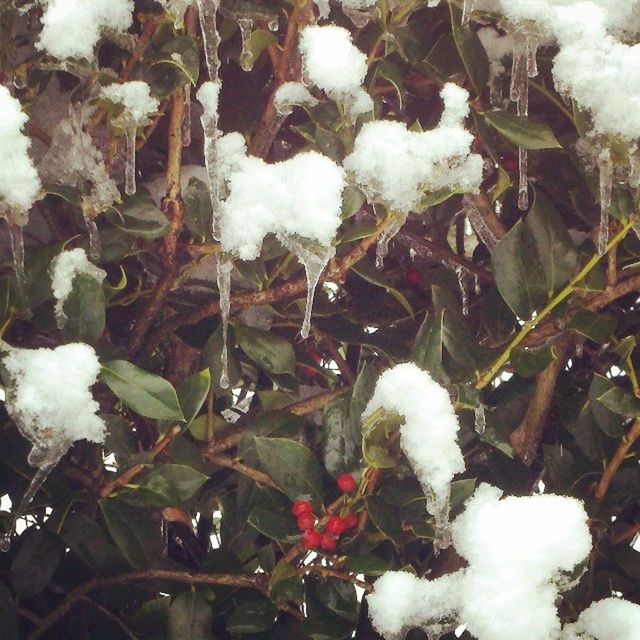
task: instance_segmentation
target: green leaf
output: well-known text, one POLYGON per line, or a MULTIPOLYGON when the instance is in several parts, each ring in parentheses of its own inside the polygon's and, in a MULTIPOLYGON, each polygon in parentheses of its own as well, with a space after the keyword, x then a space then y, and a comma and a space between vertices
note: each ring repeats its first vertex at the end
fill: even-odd
POLYGON ((330 578, 320 582, 317 587, 317 595, 319 599, 326 608, 340 617, 355 623, 357 620, 357 608, 358 604, 356 590, 353 584, 330 578))
POLYGON ((444 309, 439 314, 427 314, 417 334, 413 345, 411 359, 418 367, 429 372, 435 380, 441 380, 443 373, 442 363, 444 334, 443 329, 444 309))
POLYGON ((360 556, 348 556, 345 562, 344 569, 350 573, 361 574, 372 576, 381 575, 390 570, 389 561, 371 554, 360 556))
POLYGON ((276 334, 236 324, 234 328, 237 341, 242 350, 261 368, 269 374, 288 374, 295 377, 295 353, 291 344, 276 334))
POLYGON ((488 82, 489 76, 489 63, 486 51, 479 38, 476 32, 467 25, 462 25, 462 12, 455 4, 449 3, 451 18, 452 32, 457 49, 473 85, 477 95, 481 96, 488 82))
POLYGON ((274 624, 277 613, 277 608, 273 602, 265 598, 253 598, 239 604, 227 619, 226 628, 228 632, 234 634, 257 633, 269 630, 274 624))
POLYGON ((114 360, 102 364, 102 379, 119 399, 139 414, 146 417, 166 420, 185 421, 175 388, 167 380, 155 374, 150 373, 124 360, 114 360))
POLYGON ((524 377, 533 377, 545 369, 552 361, 556 359, 557 355, 553 347, 548 346, 538 350, 516 349, 511 352, 510 361, 517 375, 524 377))
POLYGON ((105 298, 102 284, 92 277, 85 274, 78 274, 73 278, 72 289, 63 306, 63 310, 67 318, 63 331, 66 338, 77 341, 91 343, 97 341, 103 333, 105 325, 105 298))
POLYGON ((313 640, 343 640, 352 636, 353 632, 353 624, 343 618, 330 614, 323 609, 318 617, 307 617, 303 620, 302 627, 305 637, 309 637, 313 640))
POLYGON ((599 344, 609 341, 618 324, 616 318, 605 314, 601 314, 585 309, 580 309, 571 320, 568 327, 577 333, 599 344))
POLYGON ((483 113, 485 120, 496 130, 512 143, 525 149, 537 150, 544 149, 556 149, 563 148, 548 125, 531 121, 514 115, 505 111, 488 111, 483 113))
POLYGON ((589 390, 589 399, 592 414, 598 425, 604 433, 611 437, 618 438, 623 435, 621 420, 618 413, 613 411, 602 403, 600 400, 607 392, 616 388, 613 382, 607 378, 598 374, 594 374, 589 390))
POLYGON ((628 417, 637 417, 640 413, 640 400, 632 394, 616 386, 605 392, 597 398, 599 402, 612 412, 616 414, 628 417))
POLYGON ((255 443, 258 457, 264 469, 273 480, 292 501, 305 497, 312 499, 315 504, 320 504, 322 500, 322 473, 321 468, 310 449, 294 440, 279 438, 255 437, 255 443))
POLYGON ((293 517, 288 513, 282 513, 269 509, 257 506, 250 512, 247 522, 258 531, 269 538, 284 542, 292 542, 299 533, 296 527, 296 523, 293 517))
POLYGON ((368 512, 372 522, 384 535, 398 543, 406 542, 406 534, 402 531, 400 512, 398 508, 386 502, 381 496, 375 495, 365 497, 368 512))
POLYGON ((362 432, 362 415, 369 401, 373 395, 378 376, 376 368, 370 362, 365 362, 360 372, 352 389, 349 410, 349 418, 351 425, 351 430, 352 436, 358 444, 361 442, 362 432))
POLYGON ((185 214, 185 224, 191 233, 202 241, 213 242, 212 227, 212 210, 209 189, 207 184, 197 178, 193 177, 189 181, 188 185, 183 194, 185 214))
POLYGON ((394 411, 389 411, 383 408, 378 408, 368 415, 362 421, 362 449, 363 457, 367 464, 375 468, 393 468, 397 462, 389 453, 388 448, 388 441, 391 434, 397 431, 405 420, 394 411))
POLYGON ((342 394, 327 404, 323 411, 323 430, 322 428, 325 467, 329 473, 335 476, 352 468, 359 457, 359 442, 355 441, 352 435, 349 417, 350 394, 342 394))
POLYGON ((262 29, 254 29, 244 43, 240 57, 240 63, 243 69, 250 70, 253 66, 255 62, 266 48, 278 43, 278 37, 269 31, 262 29))
POLYGON ((415 313, 412 306, 403 294, 395 288, 390 285, 384 278, 380 271, 376 269, 372 262, 367 259, 362 259, 350 269, 366 281, 383 289, 394 297, 412 317, 415 313))
POLYGON ((621 359, 625 359, 630 356, 636 346, 637 342, 635 336, 625 336, 612 350, 613 352, 619 355, 621 359))
POLYGON ((168 233, 170 226, 166 217, 151 198, 143 194, 125 197, 122 204, 117 210, 118 216, 115 212, 108 215, 110 222, 131 236, 138 237, 150 240, 162 237, 168 233))
POLYGON ((15 592, 19 597, 28 598, 39 594, 47 587, 64 555, 64 545, 58 536, 45 528, 38 529, 34 528, 29 529, 27 533, 21 536, 21 544, 11 566, 11 579, 15 592))
POLYGON ((161 464, 152 470, 145 484, 139 487, 138 491, 147 498, 146 503, 158 506, 179 506, 192 497, 208 479, 206 475, 189 466, 178 464, 161 464))
POLYGON ((271 598, 276 602, 302 602, 304 595, 304 586, 299 573, 291 564, 281 560, 275 567, 272 572, 269 587, 269 593, 271 598))
POLYGON ((120 500, 112 498, 100 499, 100 505, 107 528, 116 545, 130 564, 137 569, 146 569, 159 559, 161 554, 161 536, 160 525, 152 521, 150 515, 139 508, 127 504, 120 500))
POLYGON ((208 395, 211 384, 210 370, 206 368, 201 371, 190 376, 178 388, 177 393, 183 414, 188 426, 198 414, 208 395))
POLYGON ((202 640, 213 639, 212 629, 213 613, 210 604, 200 591, 189 590, 176 597, 171 604, 168 618, 169 636, 171 640, 183 640, 187 638, 202 640))
POLYGON ((185 78, 185 82, 189 82, 195 86, 198 80, 200 63, 200 54, 197 42, 192 38, 188 36, 181 36, 165 43, 157 54, 150 59, 150 66, 163 65, 170 65, 178 69, 185 78))
POLYGON ((342 212, 341 216, 343 220, 347 220, 357 213, 362 207, 366 201, 366 197, 362 191, 356 187, 352 186, 347 186, 342 193, 342 212))

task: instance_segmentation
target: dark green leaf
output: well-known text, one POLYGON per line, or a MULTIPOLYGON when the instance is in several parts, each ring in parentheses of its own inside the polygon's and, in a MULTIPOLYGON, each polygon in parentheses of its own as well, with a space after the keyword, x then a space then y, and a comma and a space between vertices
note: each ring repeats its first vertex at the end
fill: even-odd
POLYGON ((150 197, 141 194, 125 198, 118 210, 119 216, 115 214, 110 216, 110 221, 116 226, 132 236, 148 239, 156 239, 165 235, 169 230, 169 224, 167 218, 150 197))
POLYGON ((4 583, 0 582, 0 627, 2 630, 2 636, 3 640, 19 640, 18 615, 16 604, 9 589, 4 583))
POLYGON ((178 464, 164 464, 155 467, 151 472, 145 484, 138 489, 145 497, 146 502, 158 506, 179 506, 192 497, 209 478, 205 475, 189 466, 178 464))
POLYGON ((613 317, 605 314, 601 314, 585 309, 580 309, 573 317, 568 326, 577 333, 597 343, 602 344, 610 340, 611 336, 615 330, 617 325, 617 320, 613 317))
POLYGON ((188 377, 178 389, 177 393, 185 420, 189 424, 198 414, 208 394, 211 383, 210 370, 207 368, 199 372, 188 377))
POLYGON ((511 352, 510 361, 515 371, 519 376, 526 377, 531 377, 536 375, 545 369, 557 356, 553 347, 546 347, 537 350, 515 349, 511 352))
POLYGON ((616 386, 598 396, 597 401, 603 405, 612 412, 616 414, 628 417, 637 417, 640 413, 640 400, 631 393, 630 393, 616 386))
POLYGON ((266 536, 272 539, 285 542, 292 542, 295 537, 299 532, 296 527, 296 522, 290 514, 286 513, 281 513, 261 507, 255 507, 248 516, 248 523, 261 533, 266 536))
POLYGON ((91 343, 97 341, 103 333, 105 325, 105 298, 102 284, 92 277, 85 274, 78 274, 73 278, 72 289, 63 306, 63 311, 67 318, 64 327, 64 335, 69 339, 81 342, 91 343))
POLYGON ((444 309, 438 314, 427 314, 416 336, 412 351, 411 359, 421 368, 429 372, 435 380, 441 380, 443 372, 442 363, 444 334, 443 329, 444 309))
POLYGON ((270 374, 284 374, 295 375, 295 353, 291 344, 276 334, 240 325, 235 325, 234 330, 239 345, 246 354, 260 367, 270 374))
POLYGON ((17 553, 11 565, 11 579, 16 594, 20 597, 28 598, 36 595, 43 591, 51 580, 64 554, 64 545, 60 538, 45 528, 32 528, 21 537, 21 543, 17 553))
POLYGON ((467 25, 462 25, 462 12, 455 4, 449 3, 451 18, 452 32, 459 55, 462 60, 473 85, 477 95, 481 96, 488 82, 489 76, 489 63, 485 49, 480 40, 476 32, 467 25))
POLYGON ((213 638, 212 629, 213 613, 210 604, 200 592, 191 590, 183 593, 176 597, 171 604, 168 619, 170 640, 183 640, 187 638, 191 639, 206 640, 213 638))
POLYGON ((562 148, 551 129, 546 124, 538 123, 516 116, 505 111, 488 111, 483 114, 487 122, 508 140, 518 146, 528 149, 553 149, 562 148))
POLYGON ((229 633, 255 633, 266 631, 272 627, 277 613, 277 609, 274 603, 267 599, 263 598, 255 598, 240 603, 231 614, 227 620, 226 624, 226 628, 229 633))

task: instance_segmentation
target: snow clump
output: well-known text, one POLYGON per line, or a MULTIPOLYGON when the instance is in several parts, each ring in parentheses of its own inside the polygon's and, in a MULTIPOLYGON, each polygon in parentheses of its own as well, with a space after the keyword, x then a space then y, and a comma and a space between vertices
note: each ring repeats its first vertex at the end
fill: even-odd
POLYGON ((159 106, 159 101, 151 96, 149 85, 142 81, 130 81, 122 83, 112 83, 102 89, 102 96, 115 104, 123 105, 123 112, 113 121, 114 125, 124 129, 142 126, 149 124, 149 116, 156 112, 159 106))
POLYGON ((581 613, 576 623, 565 626, 563 640, 638 640, 640 632, 640 605, 628 601, 620 598, 611 597, 593 603, 581 613))

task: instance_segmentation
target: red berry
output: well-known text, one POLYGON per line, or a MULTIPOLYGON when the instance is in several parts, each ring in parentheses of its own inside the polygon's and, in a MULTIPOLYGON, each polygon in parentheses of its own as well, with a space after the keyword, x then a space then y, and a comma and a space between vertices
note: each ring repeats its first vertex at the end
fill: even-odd
POLYGON ((340 475, 337 479, 337 483, 339 487, 342 491, 346 493, 354 491, 356 488, 357 484, 355 480, 351 474, 345 474, 340 475))
POLYGON ((337 542, 336 542, 335 538, 328 533, 324 533, 321 537, 320 546, 326 551, 330 552, 335 550, 337 546, 337 542))
POLYGON ((347 530, 353 528, 357 526, 359 522, 359 518, 356 514, 352 513, 349 513, 344 517, 345 527, 347 530))
POLYGON ((298 500, 292 505, 291 511, 294 516, 298 517, 304 514, 311 514, 313 510, 310 502, 305 500, 298 500))
POLYGON ((328 521, 326 527, 326 531, 331 534, 336 536, 340 536, 344 532, 346 528, 346 524, 344 518, 337 516, 331 516, 328 521))
POLYGON ((313 529, 315 525, 315 517, 311 514, 304 513, 298 517, 297 521, 297 525, 299 529, 303 531, 313 529))
POLYGON ((304 532, 302 539, 303 545, 308 549, 312 549, 318 547, 321 543, 322 537, 323 537, 320 533, 313 529, 309 529, 304 532))
POLYGON ((405 280, 407 284, 413 287, 418 287, 421 283, 421 275, 419 271, 415 268, 411 268, 406 271, 405 276, 405 280))

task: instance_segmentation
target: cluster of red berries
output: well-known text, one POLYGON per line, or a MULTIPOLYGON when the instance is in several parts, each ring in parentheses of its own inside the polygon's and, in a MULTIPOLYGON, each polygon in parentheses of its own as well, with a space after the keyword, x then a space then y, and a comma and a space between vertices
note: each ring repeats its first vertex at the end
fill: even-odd
MULTIPOLYGON (((337 546, 337 540, 344 532, 357 526, 359 520, 357 514, 349 513, 344 516, 332 515, 327 521, 323 532, 316 530, 316 517, 313 512, 313 508, 310 502, 305 500, 297 500, 292 507, 292 513, 297 519, 298 528, 303 532, 302 542, 305 548, 314 549, 319 547, 328 552, 334 551, 337 546)), ((353 492, 357 485, 352 475, 343 473, 337 480, 338 487, 345 493, 353 492)))

